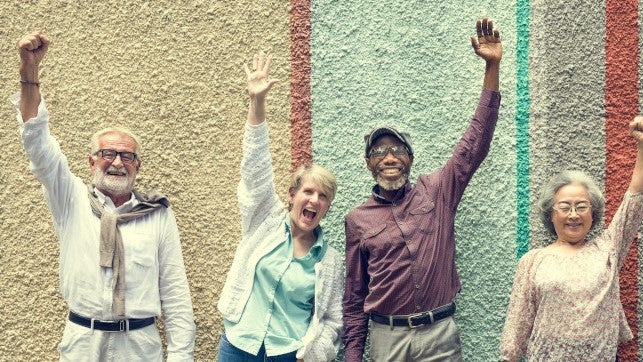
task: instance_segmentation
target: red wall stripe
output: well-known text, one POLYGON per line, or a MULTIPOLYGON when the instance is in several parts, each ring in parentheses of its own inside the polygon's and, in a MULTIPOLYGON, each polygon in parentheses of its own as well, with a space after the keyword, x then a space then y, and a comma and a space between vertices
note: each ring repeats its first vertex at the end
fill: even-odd
POLYGON ((311 63, 310 56, 310 40, 311 26, 310 19, 311 13, 310 0, 291 0, 291 20, 290 27, 291 49, 291 133, 292 169, 296 169, 301 164, 312 162, 312 140, 311 117, 311 99, 310 76, 311 63))
MULTIPOLYGON (((607 204, 606 209, 606 223, 610 222, 629 184, 636 154, 636 147, 627 130, 627 125, 636 115, 638 111, 638 0, 606 0, 606 76, 605 95, 606 117, 606 177, 605 184, 607 204)), ((635 336, 633 340, 619 346, 619 361, 638 361, 638 336, 637 313, 638 287, 637 283, 638 269, 638 249, 635 242, 628 255, 627 260, 620 274, 621 290, 621 297, 629 324, 635 336)))

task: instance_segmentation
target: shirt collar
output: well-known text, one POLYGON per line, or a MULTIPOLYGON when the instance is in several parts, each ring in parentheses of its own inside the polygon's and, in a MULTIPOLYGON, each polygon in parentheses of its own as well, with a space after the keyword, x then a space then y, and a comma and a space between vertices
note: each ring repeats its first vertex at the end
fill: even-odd
MULTIPOLYGON (((411 188, 412 186, 409 180, 407 180, 403 187, 399 189, 393 201, 394 202, 402 199, 411 188)), ((372 194, 375 200, 382 203, 393 203, 380 195, 380 188, 379 184, 375 184, 372 189, 372 194)))
POLYGON ((94 186, 94 191, 101 202, 107 209, 116 214, 122 214, 128 212, 139 203, 139 200, 135 197, 134 193, 131 193, 130 199, 126 202, 117 208, 115 206, 112 200, 95 187, 94 186))
POLYGON ((313 231, 317 237, 316 241, 311 248, 309 252, 312 256, 318 260, 321 260, 325 253, 327 249, 328 245, 324 240, 323 233, 321 226, 319 226, 313 231))

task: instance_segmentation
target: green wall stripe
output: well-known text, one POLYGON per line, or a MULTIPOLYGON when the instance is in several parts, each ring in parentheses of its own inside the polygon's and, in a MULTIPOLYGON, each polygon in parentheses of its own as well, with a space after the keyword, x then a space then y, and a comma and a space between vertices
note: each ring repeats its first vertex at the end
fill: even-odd
POLYGON ((517 31, 516 52, 516 74, 517 80, 516 93, 516 126, 517 178, 516 182, 517 192, 516 198, 517 204, 517 246, 516 251, 518 259, 528 251, 530 235, 529 220, 529 210, 530 202, 529 191, 530 187, 529 182, 529 110, 530 106, 528 65, 530 5, 529 0, 518 0, 516 8, 517 31))

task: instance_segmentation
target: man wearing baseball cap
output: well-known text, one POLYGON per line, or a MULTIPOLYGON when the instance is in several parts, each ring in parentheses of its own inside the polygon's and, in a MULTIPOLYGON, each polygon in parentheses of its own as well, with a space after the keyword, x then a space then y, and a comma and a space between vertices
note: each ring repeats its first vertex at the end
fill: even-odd
POLYGON ((346 216, 346 279, 344 299, 344 328, 345 361, 350 362, 362 362, 370 322, 370 356, 373 361, 462 361, 459 333, 453 317, 455 310, 454 300, 461 287, 455 265, 455 247, 454 224, 456 210, 466 186, 488 153, 496 123, 500 101, 499 84, 499 67, 502 56, 502 46, 498 30, 493 28, 492 21, 485 18, 476 22, 477 37, 470 38, 474 52, 486 62, 482 93, 473 119, 445 165, 432 173, 420 175, 414 186, 409 180, 410 169, 413 162, 413 148, 409 134, 388 126, 377 127, 365 136, 365 161, 376 182, 370 197, 346 216))

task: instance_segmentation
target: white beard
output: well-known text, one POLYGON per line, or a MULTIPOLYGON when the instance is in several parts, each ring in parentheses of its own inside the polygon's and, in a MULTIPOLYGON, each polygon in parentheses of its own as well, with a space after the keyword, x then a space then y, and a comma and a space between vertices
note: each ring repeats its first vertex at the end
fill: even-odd
POLYGON ((381 188, 385 190, 390 191, 398 190, 403 187, 406 182, 408 178, 408 174, 404 174, 399 178, 398 179, 393 181, 389 181, 384 179, 378 175, 375 178, 377 183, 380 187, 381 188))
POLYGON ((102 192, 114 195, 121 195, 132 191, 135 179, 135 175, 130 175, 125 168, 118 169, 113 166, 109 166, 105 172, 97 167, 94 173, 93 182, 95 187, 102 192), (108 175, 107 172, 115 172, 113 171, 123 172, 126 177, 116 177, 108 175))

